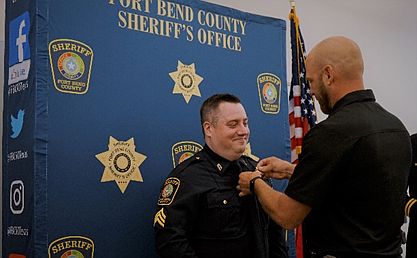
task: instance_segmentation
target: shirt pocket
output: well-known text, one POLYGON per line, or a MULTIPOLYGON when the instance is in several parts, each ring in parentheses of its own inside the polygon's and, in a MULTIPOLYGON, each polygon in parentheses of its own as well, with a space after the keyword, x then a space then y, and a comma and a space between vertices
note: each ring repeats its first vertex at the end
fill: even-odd
POLYGON ((205 216, 207 223, 206 222, 207 227, 206 229, 209 234, 215 237, 232 237, 236 235, 241 229, 242 223, 241 208, 241 204, 238 196, 236 192, 225 191, 223 192, 215 192, 207 194, 207 208, 205 216))

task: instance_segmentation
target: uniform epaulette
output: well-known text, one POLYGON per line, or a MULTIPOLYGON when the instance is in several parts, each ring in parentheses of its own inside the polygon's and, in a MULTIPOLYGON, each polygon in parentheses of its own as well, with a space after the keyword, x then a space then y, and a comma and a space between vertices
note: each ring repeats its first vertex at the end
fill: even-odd
POLYGON ((255 162, 258 162, 259 160, 260 159, 256 160, 253 158, 253 157, 245 155, 244 153, 242 156, 244 158, 245 158, 249 159, 255 162))
POLYGON ((199 152, 195 154, 182 162, 178 165, 177 165, 173 171, 175 171, 176 174, 180 173, 184 170, 191 165, 202 161, 203 159, 203 155, 199 152))

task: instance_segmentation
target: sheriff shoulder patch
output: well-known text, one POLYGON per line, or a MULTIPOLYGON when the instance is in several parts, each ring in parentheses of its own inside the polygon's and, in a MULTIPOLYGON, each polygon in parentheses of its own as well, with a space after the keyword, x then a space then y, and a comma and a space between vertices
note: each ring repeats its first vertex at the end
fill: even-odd
POLYGON ((170 205, 173 201, 176 194, 178 190, 180 185, 180 181, 179 179, 174 177, 169 177, 171 178, 167 178, 165 182, 162 190, 159 196, 158 203, 158 205, 170 205))

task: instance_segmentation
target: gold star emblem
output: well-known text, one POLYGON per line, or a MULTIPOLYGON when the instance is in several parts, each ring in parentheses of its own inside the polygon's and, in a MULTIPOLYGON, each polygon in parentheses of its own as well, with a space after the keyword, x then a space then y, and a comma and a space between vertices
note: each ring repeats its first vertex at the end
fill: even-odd
POLYGON ((109 150, 105 152, 95 155, 95 156, 105 167, 102 177, 101 182, 116 181, 117 185, 123 194, 131 180, 143 182, 143 179, 139 169, 139 167, 147 157, 139 153, 135 152, 135 148, 134 141, 133 137, 127 141, 118 141, 110 135, 109 145, 108 146, 109 150))
POLYGON ((244 155, 251 157, 253 160, 258 161, 259 159, 260 158, 254 155, 252 155, 251 151, 251 147, 249 142, 246 146, 245 150, 243 154, 244 155))
POLYGON ((182 94, 187 104, 189 102, 192 95, 196 96, 201 97, 201 95, 198 86, 201 82, 203 78, 196 74, 195 68, 195 64, 187 65, 182 64, 178 59, 177 71, 169 73, 170 77, 174 80, 175 84, 173 91, 173 94, 182 94))

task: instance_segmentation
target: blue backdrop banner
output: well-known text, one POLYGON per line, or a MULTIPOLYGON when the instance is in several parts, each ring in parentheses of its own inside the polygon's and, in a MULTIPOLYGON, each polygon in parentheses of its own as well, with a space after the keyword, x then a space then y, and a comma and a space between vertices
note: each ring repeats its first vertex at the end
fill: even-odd
MULTIPOLYGON (((251 133, 246 153, 256 159, 273 155, 290 160, 286 66, 286 24, 283 20, 251 14, 198 0, 144 0, 140 1, 122 0, 92 1, 6 0, 6 32, 3 143, 3 257, 14 258, 33 257, 37 258, 88 257, 156 257, 153 241, 153 222, 160 187, 168 174, 176 165, 202 148, 204 142, 198 110, 204 100, 215 93, 229 93, 238 95, 246 109, 251 133)), ((276 181, 275 188, 283 190, 287 183, 276 181)))

